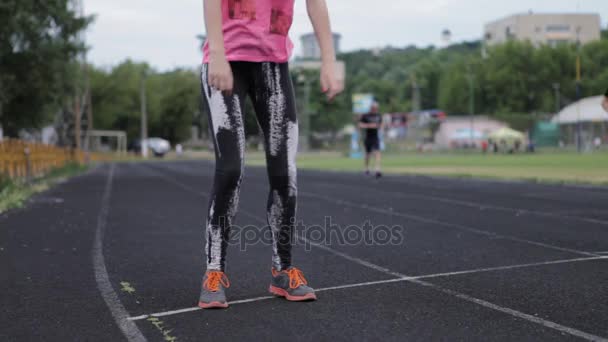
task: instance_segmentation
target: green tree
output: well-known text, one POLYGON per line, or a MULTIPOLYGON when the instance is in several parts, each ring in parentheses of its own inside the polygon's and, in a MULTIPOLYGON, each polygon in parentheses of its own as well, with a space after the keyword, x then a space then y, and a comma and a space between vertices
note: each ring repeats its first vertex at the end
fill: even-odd
POLYGON ((603 94, 608 86, 608 39, 603 40, 590 43, 582 47, 581 55, 581 64, 583 91, 583 96, 591 96, 603 94))
POLYGON ((160 119, 158 120, 159 126, 157 130, 159 135, 169 140, 174 143, 182 142, 190 138, 190 131, 195 119, 199 114, 200 107, 198 103, 200 99, 199 83, 196 75, 190 71, 184 70, 178 70, 162 75, 163 87, 167 90, 160 96, 160 119))
POLYGON ((74 88, 78 74, 75 62, 77 55, 86 49, 75 37, 92 21, 92 17, 81 18, 69 8, 69 0, 51 0, 47 1, 27 0, 3 0, 0 4, 0 77, 0 124, 8 136, 16 136, 21 128, 38 127, 47 120, 57 109, 62 107, 67 97, 74 93, 74 88))

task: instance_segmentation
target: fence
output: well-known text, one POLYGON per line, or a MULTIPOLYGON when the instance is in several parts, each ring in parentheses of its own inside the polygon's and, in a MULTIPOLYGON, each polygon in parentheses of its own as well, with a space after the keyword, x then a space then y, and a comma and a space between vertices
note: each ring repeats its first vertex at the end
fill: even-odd
POLYGON ((0 176, 7 176, 12 179, 24 179, 28 180, 33 178, 42 176, 55 168, 61 167, 71 162, 75 162, 81 164, 85 162, 85 155, 82 151, 68 148, 64 148, 32 142, 27 142, 19 140, 9 139, 0 141, 0 176))

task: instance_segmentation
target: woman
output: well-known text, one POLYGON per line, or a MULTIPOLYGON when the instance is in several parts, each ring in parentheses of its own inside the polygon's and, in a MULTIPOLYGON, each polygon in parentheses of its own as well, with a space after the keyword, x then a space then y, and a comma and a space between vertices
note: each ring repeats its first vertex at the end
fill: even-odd
MULTIPOLYGON (((237 210, 240 186, 242 180, 245 136, 243 121, 243 105, 247 95, 251 98, 259 125, 264 136, 270 190, 267 208, 267 217, 273 240, 272 274, 270 292, 292 301, 316 300, 314 290, 308 286, 302 272, 291 265, 291 243, 295 220, 297 190, 295 161, 298 141, 298 130, 294 94, 287 63, 293 47, 288 35, 293 19, 294 0, 204 0, 205 18, 208 38, 204 48, 204 61, 202 71, 202 87, 210 113, 209 120, 214 142, 216 161, 215 177, 209 204, 206 228, 206 251, 207 270, 204 277, 199 303, 200 308, 226 308, 228 304, 224 293, 230 282, 224 272, 228 236, 237 210)), ((307 8, 322 52, 321 87, 330 101, 343 90, 343 83, 336 77, 334 49, 327 8, 325 0, 307 0, 307 8)))

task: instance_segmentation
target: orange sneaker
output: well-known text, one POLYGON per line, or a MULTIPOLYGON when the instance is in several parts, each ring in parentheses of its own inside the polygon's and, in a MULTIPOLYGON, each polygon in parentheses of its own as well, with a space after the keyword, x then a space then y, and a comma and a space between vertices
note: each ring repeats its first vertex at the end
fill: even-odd
POLYGON ((218 271, 207 271, 204 277, 203 283, 198 305, 199 307, 204 309, 217 308, 227 308, 228 304, 225 293, 225 288, 230 288, 230 283, 224 272, 218 271))
POLYGON ((309 287, 307 282, 301 270, 300 270, 295 267, 291 267, 282 271, 277 271, 274 267, 272 270, 272 278, 269 290, 273 295, 283 297, 289 301, 313 301, 317 299, 313 288, 309 287))

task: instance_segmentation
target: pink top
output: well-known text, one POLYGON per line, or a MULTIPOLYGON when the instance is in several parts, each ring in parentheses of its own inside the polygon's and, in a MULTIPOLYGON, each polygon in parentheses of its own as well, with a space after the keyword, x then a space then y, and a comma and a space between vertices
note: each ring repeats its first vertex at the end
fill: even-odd
MULTIPOLYGON (((294 0, 222 0, 223 32, 226 57, 228 61, 273 62, 282 63, 288 61, 291 56, 293 45, 288 35, 293 20, 294 0)), ((204 44, 204 64, 209 62, 209 41, 204 44)))

